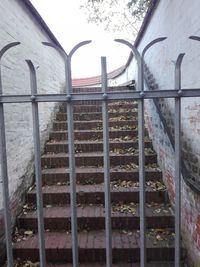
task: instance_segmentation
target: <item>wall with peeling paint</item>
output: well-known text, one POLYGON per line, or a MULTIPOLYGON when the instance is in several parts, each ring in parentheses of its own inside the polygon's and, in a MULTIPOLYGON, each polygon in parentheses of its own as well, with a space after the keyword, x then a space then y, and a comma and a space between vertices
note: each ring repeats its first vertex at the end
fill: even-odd
MULTIPOLYGON (((154 84, 159 86, 159 89, 174 89, 174 62, 180 53, 186 53, 182 66, 182 88, 200 88, 200 42, 192 41, 187 38, 191 35, 195 35, 200 36, 200 22, 199 18, 200 2, 199 0, 188 1, 184 0, 167 0, 159 2, 142 38, 138 46, 140 53, 146 45, 155 38, 166 36, 167 40, 159 44, 157 44, 148 51, 145 57, 145 61, 155 79, 154 84)), ((200 99, 196 98, 182 99, 182 115, 181 119, 182 135, 182 156, 186 163, 188 169, 193 176, 200 182, 200 148, 199 144, 200 136, 200 99)), ((172 147, 161 122, 153 102, 151 101, 145 101, 145 113, 146 125, 153 140, 155 150, 158 154, 158 160, 163 172, 165 183, 166 183, 171 201, 174 202, 174 152, 172 147)), ((200 256, 200 196, 193 192, 183 181, 182 186, 182 228, 183 244, 187 249, 190 262, 190 266, 200 266, 199 258, 200 256)), ((162 102, 162 109, 169 128, 173 131, 174 100, 169 99, 162 102)), ((133 59, 124 74, 114 81, 114 84, 120 84, 137 77, 135 60, 133 59)))

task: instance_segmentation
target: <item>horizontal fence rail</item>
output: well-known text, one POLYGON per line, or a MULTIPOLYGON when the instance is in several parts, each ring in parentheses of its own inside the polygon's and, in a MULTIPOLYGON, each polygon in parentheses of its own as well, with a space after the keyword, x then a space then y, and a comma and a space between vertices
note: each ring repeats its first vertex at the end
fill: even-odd
MULTIPOLYGON (((117 92, 107 92, 107 100, 127 100, 131 99, 136 100, 143 98, 144 99, 169 98, 175 98, 181 96, 183 98, 200 97, 200 87, 195 89, 185 89, 179 90, 175 89, 148 91, 144 91, 144 94, 140 95, 142 91, 124 91, 123 93, 117 92)), ((83 101, 88 101, 92 100, 97 101, 102 101, 104 97, 104 93, 94 93, 88 92, 90 93, 72 93, 70 96, 70 102, 83 101)), ((68 96, 65 94, 35 94, 35 102, 68 102, 68 96)), ((0 95, 0 103, 28 103, 32 102, 32 94, 28 95, 20 95, 22 96, 14 95, 0 95)))
MULTIPOLYGON (((146 248, 146 214, 145 206, 146 202, 145 193, 145 181, 144 126, 144 100, 148 99, 171 98, 175 99, 175 194, 176 192, 175 204, 175 267, 181 267, 181 151, 180 144, 181 98, 200 97, 200 88, 194 89, 181 89, 181 65, 184 54, 180 54, 176 61, 175 74, 175 89, 148 91, 144 91, 144 57, 149 48, 158 43, 165 40, 166 36, 154 40, 146 46, 141 55, 135 47, 126 41, 118 39, 116 41, 126 45, 131 49, 136 59, 138 67, 138 82, 136 91, 116 91, 109 92, 107 84, 106 58, 102 57, 102 92, 96 93, 89 92, 85 93, 73 93, 72 89, 71 66, 71 58, 75 51, 84 45, 89 44, 91 41, 84 41, 75 46, 68 55, 60 48, 54 45, 47 43, 42 44, 57 49, 63 58, 65 65, 65 75, 66 81, 65 94, 37 94, 36 72, 31 61, 27 60, 31 75, 31 95, 3 95, 1 71, 0 74, 0 152, 1 172, 3 180, 4 213, 8 267, 12 267, 13 263, 11 225, 11 216, 9 208, 8 175, 7 165, 6 142, 3 104, 16 103, 29 103, 32 105, 35 157, 36 186, 37 194, 37 210, 39 239, 40 263, 42 267, 46 267, 44 223, 41 170, 41 161, 38 102, 65 102, 67 109, 68 147, 69 155, 70 195, 71 215, 72 243, 72 249, 73 267, 79 267, 79 262, 78 243, 76 185, 76 175, 74 145, 74 122, 73 117, 74 113, 73 106, 77 101, 101 101, 102 105, 103 137, 105 202, 106 251, 106 267, 112 267, 112 238, 111 215, 110 173, 109 150, 108 104, 109 101, 118 100, 138 100, 138 122, 139 144, 139 180, 140 228, 140 266, 145 267, 147 263, 146 248)), ((0 54, 0 59, 5 52, 10 48, 20 43, 14 43, 5 47, 0 54)))

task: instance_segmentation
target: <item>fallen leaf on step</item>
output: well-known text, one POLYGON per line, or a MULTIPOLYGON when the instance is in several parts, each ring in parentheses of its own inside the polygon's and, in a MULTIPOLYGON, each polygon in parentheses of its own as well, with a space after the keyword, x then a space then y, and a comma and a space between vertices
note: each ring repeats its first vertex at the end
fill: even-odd
POLYGON ((25 231, 24 234, 28 236, 32 236, 33 235, 33 231, 29 230, 27 231, 25 231))

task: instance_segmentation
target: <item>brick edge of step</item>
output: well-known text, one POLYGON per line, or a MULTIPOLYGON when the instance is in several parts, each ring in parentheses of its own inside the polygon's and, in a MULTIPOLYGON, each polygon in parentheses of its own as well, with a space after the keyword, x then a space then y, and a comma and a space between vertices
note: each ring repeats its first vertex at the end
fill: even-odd
MULTIPOLYGON (((99 231, 79 232, 78 236, 79 242, 79 250, 80 262, 86 262, 105 261, 105 231, 101 230, 99 231)), ((132 262, 138 262, 140 253, 139 244, 139 236, 138 231, 131 232, 131 236, 127 233, 116 231, 112 231, 113 249, 113 259, 118 262, 124 259, 124 257, 132 262)), ((61 260, 71 262, 71 234, 64 232, 45 232, 45 239, 46 253, 47 261, 57 261, 61 260)), ((163 241, 157 242, 159 241, 154 242, 154 237, 148 236, 148 230, 147 233, 147 259, 150 261, 156 260, 161 261, 164 257, 170 261, 174 261, 174 240, 171 239, 163 241)), ((28 257, 32 261, 37 261, 39 256, 38 243, 38 239, 37 235, 32 236, 27 239, 14 244, 14 256, 23 260, 28 257)))

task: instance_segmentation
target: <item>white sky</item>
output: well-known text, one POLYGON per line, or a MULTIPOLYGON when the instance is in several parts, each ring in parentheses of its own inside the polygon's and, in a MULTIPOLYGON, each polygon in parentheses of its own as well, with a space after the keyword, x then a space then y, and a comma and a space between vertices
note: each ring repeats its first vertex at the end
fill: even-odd
POLYGON ((79 42, 86 40, 93 40, 92 44, 83 47, 73 55, 72 64, 72 77, 89 77, 100 74, 100 56, 107 56, 108 70, 109 72, 125 64, 129 55, 130 51, 128 48, 113 41, 113 40, 119 36, 109 34, 101 29, 101 28, 95 25, 88 24, 83 11, 79 9, 80 4, 82 0, 50 0, 31 0, 32 3, 38 11, 67 53, 70 51, 73 46, 79 42))

